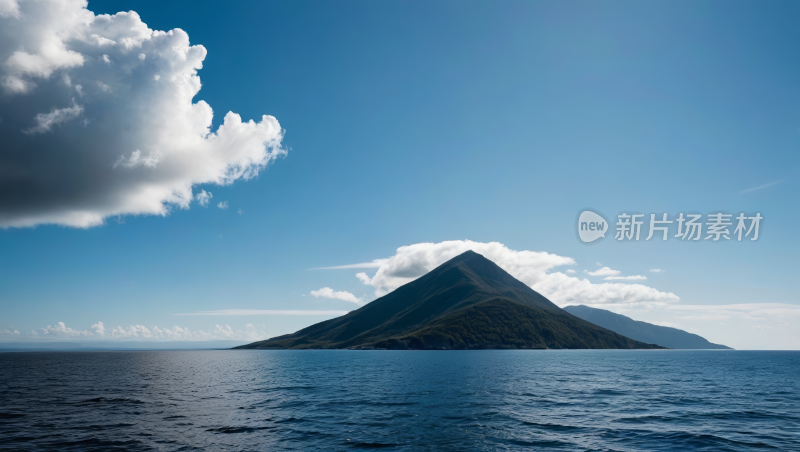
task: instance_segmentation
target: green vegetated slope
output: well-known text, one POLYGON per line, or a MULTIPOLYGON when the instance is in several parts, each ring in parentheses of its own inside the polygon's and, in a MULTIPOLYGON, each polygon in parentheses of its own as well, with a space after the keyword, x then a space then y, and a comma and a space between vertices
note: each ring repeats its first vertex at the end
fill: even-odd
POLYGON ((482 302, 448 315, 404 336, 379 342, 375 345, 380 348, 445 349, 523 348, 560 349, 580 349, 609 348, 620 349, 653 348, 618 334, 609 332, 569 315, 533 308, 512 300, 498 298, 482 302))
POLYGON ((364 306, 341 317, 318 323, 294 333, 238 347, 243 349, 364 348, 421 349, 544 348, 634 348, 645 349, 661 347, 632 340, 569 314, 523 283, 517 280, 488 259, 469 250, 441 265, 427 274, 364 306))

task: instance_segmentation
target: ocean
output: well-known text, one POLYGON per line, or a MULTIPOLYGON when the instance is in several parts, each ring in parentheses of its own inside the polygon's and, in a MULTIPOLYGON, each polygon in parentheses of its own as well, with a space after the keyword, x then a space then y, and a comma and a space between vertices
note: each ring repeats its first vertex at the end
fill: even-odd
POLYGON ((0 450, 142 451, 147 450, 325 450, 381 449, 401 451, 486 451, 525 450, 592 451, 691 451, 800 450, 800 352, 738 351, 503 350, 469 351, 300 351, 210 350, 202 351, 38 352, 0 353, 0 450))

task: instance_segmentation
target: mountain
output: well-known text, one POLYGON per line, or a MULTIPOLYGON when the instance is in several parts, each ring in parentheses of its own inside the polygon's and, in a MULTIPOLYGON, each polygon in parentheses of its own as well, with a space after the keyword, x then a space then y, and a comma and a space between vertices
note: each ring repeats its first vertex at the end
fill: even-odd
POLYGON ((661 347, 632 340, 567 313, 484 257, 472 251, 468 251, 439 266, 425 275, 366 305, 343 316, 316 324, 294 333, 238 347, 242 349, 370 348, 413 349, 560 348, 578 349, 601 348, 652 349, 661 347))
POLYGON ((732 349, 726 346, 712 343, 698 335, 674 328, 655 325, 641 321, 637 321, 625 316, 601 309, 597 309, 582 305, 570 306, 563 309, 575 316, 617 333, 636 340, 655 344, 674 349, 732 349))

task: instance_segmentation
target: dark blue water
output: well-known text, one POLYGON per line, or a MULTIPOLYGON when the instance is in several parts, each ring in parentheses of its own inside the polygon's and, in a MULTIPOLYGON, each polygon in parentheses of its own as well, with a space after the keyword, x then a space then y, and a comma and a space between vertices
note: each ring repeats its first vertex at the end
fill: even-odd
POLYGON ((0 450, 342 450, 380 448, 391 450, 520 450, 525 449, 631 451, 693 450, 697 451, 800 450, 800 352, 687 351, 158 351, 150 352, 0 353, 0 450))

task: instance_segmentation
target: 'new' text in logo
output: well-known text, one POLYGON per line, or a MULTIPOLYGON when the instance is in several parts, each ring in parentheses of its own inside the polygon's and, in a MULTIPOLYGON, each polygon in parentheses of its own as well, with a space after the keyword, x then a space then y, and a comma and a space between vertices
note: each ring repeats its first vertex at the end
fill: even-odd
POLYGON ((589 243, 604 237, 608 229, 608 224, 604 218, 596 213, 588 210, 586 210, 579 215, 578 222, 578 233, 580 240, 585 243, 589 243))

